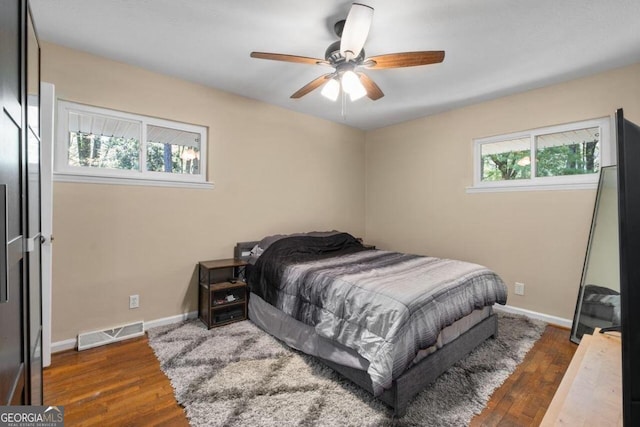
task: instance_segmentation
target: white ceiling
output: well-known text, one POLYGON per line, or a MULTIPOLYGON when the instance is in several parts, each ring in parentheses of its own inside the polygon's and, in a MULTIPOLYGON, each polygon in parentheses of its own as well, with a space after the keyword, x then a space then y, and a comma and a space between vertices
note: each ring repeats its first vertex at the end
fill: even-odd
POLYGON ((373 22, 365 48, 367 56, 418 50, 446 50, 444 63, 412 68, 366 71, 386 95, 374 102, 366 98, 346 104, 346 116, 342 116, 340 102, 327 101, 317 90, 298 100, 289 99, 290 95, 310 81, 329 71, 326 67, 249 58, 250 51, 262 51, 322 58, 328 45, 337 39, 333 30, 334 22, 345 18, 351 5, 350 1, 279 0, 30 0, 40 39, 116 60, 365 130, 373 129, 493 98, 640 62, 640 0, 411 0, 391 1, 359 0, 375 8, 373 22))

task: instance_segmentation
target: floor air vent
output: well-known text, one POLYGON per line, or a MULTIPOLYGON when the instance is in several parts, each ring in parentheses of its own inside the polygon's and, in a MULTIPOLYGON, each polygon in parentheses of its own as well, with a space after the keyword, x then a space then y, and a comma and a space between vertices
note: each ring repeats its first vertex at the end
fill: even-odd
POLYGON ((82 333, 78 335, 78 350, 83 350, 124 340, 144 335, 144 323, 140 321, 129 324, 116 327, 111 329, 82 333))

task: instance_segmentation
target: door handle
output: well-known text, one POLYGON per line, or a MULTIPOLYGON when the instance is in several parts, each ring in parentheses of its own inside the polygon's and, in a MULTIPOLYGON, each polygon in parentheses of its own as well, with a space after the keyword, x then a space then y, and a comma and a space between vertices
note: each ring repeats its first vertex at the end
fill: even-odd
POLYGON ((25 250, 27 252, 31 252, 35 250, 36 246, 36 242, 41 243, 43 238, 40 233, 39 233, 35 235, 35 236, 27 238, 25 242, 26 243, 25 250))

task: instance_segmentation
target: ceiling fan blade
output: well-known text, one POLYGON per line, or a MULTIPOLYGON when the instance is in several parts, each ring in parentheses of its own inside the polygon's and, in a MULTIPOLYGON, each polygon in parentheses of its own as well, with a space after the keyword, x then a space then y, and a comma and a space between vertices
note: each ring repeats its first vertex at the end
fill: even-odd
POLYGON ((375 82, 371 79, 364 73, 358 73, 359 78, 365 89, 369 98, 374 101, 379 99, 384 96, 384 94, 375 82))
POLYGON ((289 62, 297 63, 301 63, 314 65, 318 64, 329 65, 328 61, 321 59, 300 56, 283 54, 272 53, 262 52, 251 52, 250 57, 255 58, 273 60, 289 62))
POLYGON ((362 65, 369 69, 382 69, 408 67, 425 65, 439 63, 444 60, 445 52, 443 51, 420 51, 416 52, 409 52, 388 54, 367 58, 362 65))
POLYGON ((358 3, 353 3, 348 15, 342 31, 340 50, 341 54, 348 60, 355 58, 360 54, 368 35, 372 20, 374 8, 358 3))
POLYGON ((292 95, 291 94, 291 98, 296 99, 300 98, 321 86, 330 78, 335 74, 331 73, 321 76, 315 79, 301 88, 292 95))

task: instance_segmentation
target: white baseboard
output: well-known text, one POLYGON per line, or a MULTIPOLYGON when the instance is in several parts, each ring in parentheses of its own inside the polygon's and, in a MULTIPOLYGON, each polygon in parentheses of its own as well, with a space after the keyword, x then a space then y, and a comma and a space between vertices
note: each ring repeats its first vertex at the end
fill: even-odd
MULTIPOLYGON (((524 309, 507 305, 505 306, 496 304, 493 306, 495 310, 510 313, 523 315, 535 319, 543 321, 550 324, 562 327, 571 328, 572 324, 572 320, 562 318, 524 309)), ((144 323, 144 330, 152 328, 181 322, 190 319, 197 318, 198 312, 194 311, 169 317, 152 320, 144 323)), ((77 339, 70 339, 52 343, 51 348, 51 353, 56 353, 67 350, 73 349, 77 347, 77 339)))
POLYGON ((68 339, 63 341, 53 342, 51 345, 51 354, 56 353, 68 350, 75 349, 77 345, 77 339, 68 339))
POLYGON ((496 311, 501 311, 509 313, 523 315, 528 317, 534 319, 540 320, 550 324, 571 329, 572 325, 572 320, 537 312, 524 309, 507 305, 504 306, 497 304, 493 306, 496 311))
MULTIPOLYGON (((144 323, 144 330, 152 328, 181 322, 190 319, 197 318, 198 312, 196 311, 190 312, 150 321, 144 323)), ((51 354, 56 353, 77 348, 77 338, 76 338, 51 343, 51 354)))
POLYGON ((197 318, 198 314, 197 310, 192 312, 184 313, 182 314, 168 317, 154 320, 150 321, 144 323, 144 327, 145 331, 148 329, 161 326, 177 323, 187 320, 197 318))

